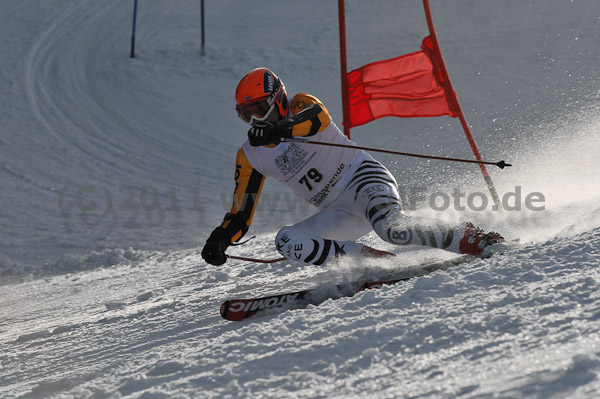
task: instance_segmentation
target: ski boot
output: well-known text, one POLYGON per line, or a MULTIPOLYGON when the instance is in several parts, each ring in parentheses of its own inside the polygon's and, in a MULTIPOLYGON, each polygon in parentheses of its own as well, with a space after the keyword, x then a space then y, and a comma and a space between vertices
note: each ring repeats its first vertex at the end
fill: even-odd
POLYGON ((506 241, 499 233, 491 232, 486 233, 481 229, 475 226, 471 223, 467 222, 464 236, 459 243, 459 248, 461 253, 475 256, 483 258, 491 256, 494 253, 502 253, 509 245, 505 245, 506 241))

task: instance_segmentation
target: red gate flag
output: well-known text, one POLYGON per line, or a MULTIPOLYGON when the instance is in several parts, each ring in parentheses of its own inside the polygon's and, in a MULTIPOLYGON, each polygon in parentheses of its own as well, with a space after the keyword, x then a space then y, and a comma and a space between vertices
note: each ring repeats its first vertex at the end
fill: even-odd
POLYGON ((433 117, 446 115, 457 117, 459 112, 455 93, 451 93, 445 87, 444 81, 439 67, 440 63, 434 50, 431 38, 427 36, 422 42, 421 51, 404 55, 391 59, 374 62, 349 72, 347 76, 348 80, 349 121, 350 127, 360 126, 376 119, 389 116, 404 117, 433 117))

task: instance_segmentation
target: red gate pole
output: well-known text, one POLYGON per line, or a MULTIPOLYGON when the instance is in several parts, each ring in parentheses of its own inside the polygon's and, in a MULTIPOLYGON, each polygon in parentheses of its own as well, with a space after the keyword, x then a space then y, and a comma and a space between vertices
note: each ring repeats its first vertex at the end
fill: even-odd
POLYGON ((342 98, 343 112, 343 126, 344 134, 350 139, 350 128, 348 95, 347 72, 346 43, 345 13, 345 0, 338 0, 339 27, 340 45, 341 73, 342 98))
MULTIPOLYGON (((423 0, 427 21, 434 49, 436 53, 444 82, 447 99, 452 102, 451 107, 457 110, 460 121, 476 159, 481 162, 482 159, 471 132, 457 97, 446 69, 437 38, 432 19, 428 0, 423 0)), ((483 163, 478 163, 497 210, 501 210, 501 205, 500 200, 494 185, 483 163)))

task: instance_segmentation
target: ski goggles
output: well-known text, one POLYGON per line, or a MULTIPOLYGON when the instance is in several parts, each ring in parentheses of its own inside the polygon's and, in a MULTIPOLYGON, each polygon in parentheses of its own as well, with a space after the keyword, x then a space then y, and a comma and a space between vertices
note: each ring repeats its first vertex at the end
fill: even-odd
POLYGON ((254 121, 262 121, 266 120, 273 110, 275 106, 274 96, 271 95, 261 98, 236 106, 236 110, 239 117, 243 120, 248 123, 252 123, 254 121))

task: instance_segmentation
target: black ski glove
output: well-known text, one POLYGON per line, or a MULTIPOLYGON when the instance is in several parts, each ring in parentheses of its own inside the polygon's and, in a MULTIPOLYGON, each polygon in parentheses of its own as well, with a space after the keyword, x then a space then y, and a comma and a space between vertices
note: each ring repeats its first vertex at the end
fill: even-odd
POLYGON ((225 233, 223 228, 217 227, 212 233, 207 240, 205 245, 202 251, 201 255, 206 262, 210 264, 218 266, 223 264, 226 262, 227 258, 225 251, 230 244, 230 240, 225 233))
POLYGON ((281 140, 281 138, 288 138, 292 137, 292 133, 293 125, 291 121, 287 120, 282 120, 275 122, 268 122, 260 121, 255 123, 248 132, 249 143, 253 146, 261 146, 273 144, 278 144, 281 140))

